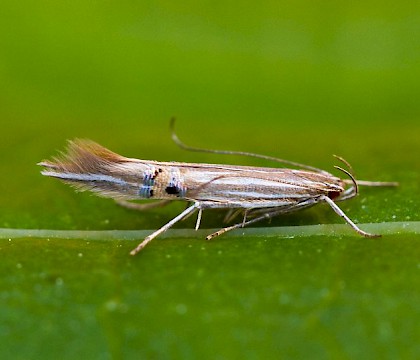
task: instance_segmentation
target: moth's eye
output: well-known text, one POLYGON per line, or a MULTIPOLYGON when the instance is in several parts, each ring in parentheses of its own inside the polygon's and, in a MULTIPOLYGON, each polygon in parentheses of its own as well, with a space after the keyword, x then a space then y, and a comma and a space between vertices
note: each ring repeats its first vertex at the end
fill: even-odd
POLYGON ((340 196, 341 193, 338 191, 330 191, 329 193, 328 191, 328 196, 330 199, 334 199, 340 196))

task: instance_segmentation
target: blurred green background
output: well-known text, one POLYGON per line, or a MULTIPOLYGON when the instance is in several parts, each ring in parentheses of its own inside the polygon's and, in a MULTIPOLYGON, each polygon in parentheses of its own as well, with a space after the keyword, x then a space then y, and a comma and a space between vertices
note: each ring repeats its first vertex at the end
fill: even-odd
MULTIPOLYGON (((220 162, 274 166, 261 160, 183 152, 170 141, 168 125, 170 116, 177 116, 178 135, 193 146, 257 152, 297 161, 330 170, 334 162, 330 154, 339 154, 353 164, 357 177, 374 180, 396 180, 402 184, 398 189, 363 189, 360 197, 341 206, 356 223, 419 221, 420 64, 420 6, 414 1, 387 2, 373 1, 348 3, 329 1, 255 2, 75 1, 3 1, 0 6, 0 107, 1 135, 0 228, 89 230, 126 229, 156 229, 184 209, 182 203, 140 214, 116 207, 112 201, 76 193, 59 182, 41 177, 36 163, 64 148, 66 139, 77 137, 90 138, 126 156, 148 159, 205 162, 220 162)), ((132 358, 181 359, 288 358, 350 359, 357 358, 420 358, 419 235, 397 233, 371 241, 356 236, 287 238, 227 237, 208 243, 202 237, 157 239, 135 259, 127 255, 136 242, 124 240, 106 241, 27 239, 1 239, 0 346, 4 358, 123 359, 132 358)), ((322 206, 273 220, 273 226, 342 222, 328 207, 322 206)), ((220 228, 224 213, 205 212, 202 228, 220 228)), ((190 219, 176 227, 193 228, 195 219, 190 219)))

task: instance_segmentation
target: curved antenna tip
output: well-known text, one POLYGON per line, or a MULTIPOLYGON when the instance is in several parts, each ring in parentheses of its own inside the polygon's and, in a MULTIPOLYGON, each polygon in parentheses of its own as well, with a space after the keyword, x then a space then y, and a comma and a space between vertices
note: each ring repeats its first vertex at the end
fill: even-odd
POLYGON ((170 121, 170 129, 172 130, 174 129, 175 121, 176 120, 175 116, 171 116, 170 121))

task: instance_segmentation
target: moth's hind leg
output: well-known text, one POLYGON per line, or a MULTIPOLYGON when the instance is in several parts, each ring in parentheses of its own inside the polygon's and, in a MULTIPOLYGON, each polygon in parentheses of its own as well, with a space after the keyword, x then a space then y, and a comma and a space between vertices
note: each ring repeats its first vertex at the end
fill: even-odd
POLYGON ((234 229, 240 228, 266 219, 270 219, 279 215, 293 211, 296 211, 312 205, 317 201, 312 198, 306 200, 299 203, 287 206, 275 208, 264 208, 248 209, 244 209, 245 212, 243 221, 234 225, 220 229, 220 230, 207 236, 205 240, 210 240, 213 238, 223 234, 234 229), (255 216, 250 220, 246 220, 248 216, 255 216), (258 214, 262 214, 258 216, 258 214))
POLYGON ((243 221, 234 225, 227 227, 221 229, 216 232, 211 234, 206 237, 206 240, 210 240, 227 232, 235 229, 247 226, 247 225, 255 223, 261 221, 265 219, 269 219, 278 215, 282 213, 284 213, 284 209, 281 210, 277 209, 273 211, 268 211, 257 217, 247 221, 246 219, 247 215, 251 209, 246 209, 245 212, 243 221))
POLYGON ((119 205, 126 208, 134 210, 143 211, 158 207, 162 207, 167 205, 172 201, 170 200, 163 200, 144 204, 136 203, 127 200, 119 199, 115 199, 115 202, 119 205))
POLYGON ((234 220, 237 216, 243 212, 243 210, 242 208, 236 209, 238 208, 231 208, 226 214, 223 220, 224 223, 229 223, 234 220))

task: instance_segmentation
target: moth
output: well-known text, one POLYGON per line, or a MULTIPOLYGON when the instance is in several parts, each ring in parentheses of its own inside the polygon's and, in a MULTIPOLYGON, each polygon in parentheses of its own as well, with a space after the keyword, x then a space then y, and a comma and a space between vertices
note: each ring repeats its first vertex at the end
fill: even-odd
POLYGON ((334 166, 348 178, 343 179, 328 172, 315 167, 273 157, 245 152, 201 149, 185 145, 174 132, 174 118, 171 122, 172 138, 178 146, 187 150, 224 154, 250 156, 282 163, 293 168, 276 168, 198 163, 166 162, 143 160, 121 156, 90 140, 79 140, 69 141, 66 153, 52 159, 38 163, 44 168, 41 173, 46 176, 57 178, 81 191, 89 190, 100 196, 112 198, 119 204, 132 209, 143 210, 165 205, 175 200, 182 200, 190 203, 188 207, 173 219, 145 238, 130 254, 135 255, 156 237, 184 218, 198 212, 195 229, 199 228, 204 209, 228 209, 227 221, 240 213, 244 213, 242 221, 206 236, 208 240, 234 229, 242 227, 286 213, 306 208, 322 202, 326 203, 353 228, 355 232, 365 237, 376 237, 381 236, 363 231, 339 208, 337 202, 355 197, 359 190, 359 185, 374 186, 397 186, 396 182, 359 181, 353 176, 351 166, 343 159, 337 156, 349 169, 334 166), (147 200, 160 200, 144 204, 134 203, 133 200, 147 200))

